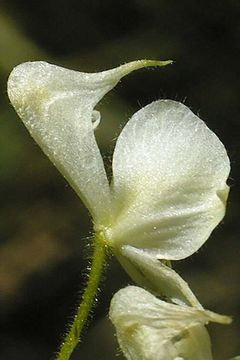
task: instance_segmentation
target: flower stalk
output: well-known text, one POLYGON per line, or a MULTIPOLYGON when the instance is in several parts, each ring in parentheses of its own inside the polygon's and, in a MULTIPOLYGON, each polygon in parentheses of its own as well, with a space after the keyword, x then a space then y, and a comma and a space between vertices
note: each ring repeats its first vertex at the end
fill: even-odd
POLYGON ((58 354, 55 360, 68 360, 73 352, 80 341, 82 332, 94 303, 99 286, 106 261, 107 251, 107 247, 104 241, 102 233, 97 233, 94 238, 93 247, 93 252, 91 268, 89 273, 87 285, 83 294, 81 303, 78 308, 72 325, 61 346, 58 354))

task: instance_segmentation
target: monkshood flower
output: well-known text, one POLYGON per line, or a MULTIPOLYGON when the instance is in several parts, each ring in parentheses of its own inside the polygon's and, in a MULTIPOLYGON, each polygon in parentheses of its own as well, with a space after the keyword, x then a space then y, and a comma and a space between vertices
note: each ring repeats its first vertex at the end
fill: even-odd
POLYGON ((92 74, 77 72, 43 62, 30 62, 19 65, 11 73, 8 82, 8 94, 11 102, 27 128, 35 140, 77 193, 92 215, 95 235, 92 263, 88 282, 79 308, 73 324, 58 354, 58 360, 67 360, 79 341, 79 337, 95 298, 106 256, 106 248, 111 248, 131 277, 141 285, 171 302, 187 306, 192 306, 200 311, 202 307, 185 282, 176 272, 164 264, 164 261, 184 259, 197 251, 208 238, 212 231, 224 216, 228 189, 226 182, 230 169, 229 160, 224 146, 213 132, 183 104, 169 100, 155 101, 134 114, 122 131, 117 140, 112 161, 112 178, 110 182, 107 177, 102 158, 93 133, 100 121, 100 113, 94 109, 102 97, 116 85, 122 77, 134 70, 148 66, 163 66, 172 62, 142 60, 132 62, 107 71, 92 74))
POLYGON ((175 301, 200 306, 191 291, 178 275, 162 264, 157 259, 176 260, 185 258, 197 251, 208 238, 212 231, 224 216, 228 189, 226 183, 230 168, 229 161, 225 148, 218 138, 206 125, 183 104, 170 100, 155 101, 135 113, 125 126, 117 140, 112 161, 112 179, 109 183, 100 152, 93 133, 100 121, 100 114, 94 108, 101 98, 118 83, 121 78, 132 71, 146 66, 165 65, 169 63, 143 60, 132 62, 111 70, 90 74, 70 70, 43 62, 30 62, 19 65, 11 73, 8 83, 8 95, 14 107, 33 137, 75 190, 91 213, 95 231, 108 247, 112 248, 115 254, 131 276, 145 287, 150 282, 138 274, 148 273, 156 273, 155 291, 173 299, 172 290, 168 286, 162 287, 163 282, 167 285, 171 276, 177 287, 182 289, 182 296, 175 301))
POLYGON ((229 317, 221 315, 205 310, 192 307, 170 304, 157 298, 145 290, 141 288, 133 286, 128 286, 115 294, 111 302, 110 311, 110 318, 116 328, 117 338, 121 349, 128 360, 208 360, 212 360, 211 345, 208 333, 205 326, 208 322, 215 322, 225 324, 232 322, 229 317))

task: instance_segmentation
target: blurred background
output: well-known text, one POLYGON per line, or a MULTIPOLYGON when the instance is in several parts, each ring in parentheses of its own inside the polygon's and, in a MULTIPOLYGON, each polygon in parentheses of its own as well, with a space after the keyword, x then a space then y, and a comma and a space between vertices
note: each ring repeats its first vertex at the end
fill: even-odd
MULTIPOLYGON (((98 106, 102 116, 102 122, 96 134, 107 165, 110 169, 114 141, 122 126, 137 109, 156 99, 167 98, 183 101, 204 119, 225 144, 231 159, 232 170, 229 182, 231 190, 226 217, 199 252, 186 260, 174 263, 174 267, 187 280, 199 299, 206 308, 222 313, 233 315, 234 321, 231 326, 210 325, 209 330, 212 338, 214 359, 223 360, 240 353, 239 331, 240 327, 239 298, 240 251, 239 240, 240 186, 239 182, 240 136, 239 71, 240 51, 240 2, 232 0, 221 2, 214 1, 132 0, 125 1, 67 0, 43 0, 39 1, 21 0, 1 0, 0 7, 0 251, 0 360, 52 360, 66 328, 66 324, 71 320, 86 280, 86 267, 88 263, 91 226, 89 215, 73 191, 33 141, 10 105, 6 93, 6 83, 9 73, 14 66, 22 62, 32 60, 43 60, 78 70, 89 72, 101 71, 135 59, 174 59, 174 65, 159 69, 146 69, 135 72, 123 80, 98 106)), ((73 358, 88 360, 122 359, 116 343, 113 329, 107 317, 109 302, 114 292, 132 282, 113 258, 107 270, 97 306, 81 345, 73 358)))

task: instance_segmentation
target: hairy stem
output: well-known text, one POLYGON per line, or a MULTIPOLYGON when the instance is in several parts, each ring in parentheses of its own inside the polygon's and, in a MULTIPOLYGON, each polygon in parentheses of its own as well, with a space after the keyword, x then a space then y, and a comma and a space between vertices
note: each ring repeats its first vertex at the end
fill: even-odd
POLYGON ((94 242, 94 248, 92 260, 91 268, 88 279, 88 282, 82 297, 82 300, 79 306, 72 325, 61 346, 58 354, 56 360, 68 360, 73 352, 77 345, 80 341, 81 334, 89 314, 94 302, 98 289, 105 263, 106 259, 106 246, 103 238, 100 233, 95 235, 94 242))

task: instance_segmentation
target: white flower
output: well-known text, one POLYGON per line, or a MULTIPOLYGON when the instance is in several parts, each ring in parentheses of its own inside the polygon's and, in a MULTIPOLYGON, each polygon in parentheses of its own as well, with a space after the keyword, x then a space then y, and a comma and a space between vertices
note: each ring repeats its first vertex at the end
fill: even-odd
MULTIPOLYGON (((109 184, 101 155, 94 136, 94 131, 100 120, 100 113, 93 109, 103 96, 118 83, 123 76, 138 68, 165 63, 144 60, 129 63, 111 70, 93 74, 88 74, 69 70, 43 62, 30 62, 17 66, 10 75, 8 83, 8 94, 13 105, 33 137, 79 195, 91 213, 95 230, 113 250, 127 271, 140 282, 146 281, 138 275, 140 269, 134 270, 135 257, 141 264, 141 269, 149 273, 149 265, 166 284, 170 271, 177 288, 178 302, 200 306, 194 296, 177 274, 163 266, 157 259, 175 260, 186 258, 198 250, 224 216, 228 189, 226 182, 230 168, 229 161, 225 148, 216 135, 195 115, 183 104, 169 100, 156 101, 135 113, 124 128, 117 141, 112 160, 113 179, 109 184)), ((158 286, 157 292, 174 299, 173 288, 166 286, 162 289, 161 282, 155 281, 158 286)))
POLYGON ((138 287, 132 286, 128 286, 115 294, 111 302, 110 309, 110 318, 116 329, 118 342, 124 354, 128 360, 212 360, 211 345, 207 330, 204 325, 211 321, 226 324, 232 322, 229 317, 217 314, 206 310, 185 306, 174 305, 158 299, 148 292, 138 287))

